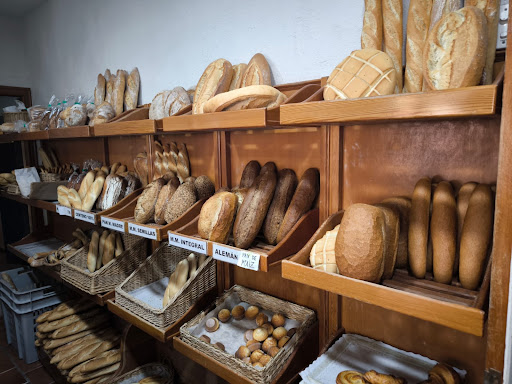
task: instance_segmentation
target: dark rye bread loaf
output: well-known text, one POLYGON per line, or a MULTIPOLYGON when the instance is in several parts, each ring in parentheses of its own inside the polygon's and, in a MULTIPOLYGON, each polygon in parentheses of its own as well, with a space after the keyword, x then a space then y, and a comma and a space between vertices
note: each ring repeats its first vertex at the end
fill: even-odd
POLYGON ((166 209, 165 216, 165 221, 169 223, 173 222, 186 212, 197 200, 197 192, 195 187, 193 183, 187 182, 180 185, 169 201, 166 209))
POLYGON ((261 167, 258 161, 254 160, 252 160, 246 165, 242 173, 242 174, 239 186, 240 189, 246 188, 250 188, 256 178, 259 174, 261 169, 261 167))

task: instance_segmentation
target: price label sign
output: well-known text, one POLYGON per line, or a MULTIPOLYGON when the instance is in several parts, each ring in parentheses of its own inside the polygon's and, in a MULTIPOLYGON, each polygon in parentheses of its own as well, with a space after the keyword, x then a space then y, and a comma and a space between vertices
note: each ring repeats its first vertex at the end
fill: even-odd
POLYGON ((128 223, 128 232, 131 234, 147 238, 153 240, 157 240, 157 235, 156 230, 157 229, 138 225, 132 223, 128 223))
POLYGON ((198 239, 180 235, 172 232, 168 232, 169 244, 171 246, 176 246, 194 252, 205 254, 207 253, 207 241, 198 239))
POLYGON ((233 248, 216 243, 212 243, 213 257, 214 259, 229 263, 231 264, 238 265, 238 259, 239 261, 241 251, 239 249, 233 248))
POLYGON ((243 268, 252 270, 257 271, 259 270, 259 265, 260 255, 252 252, 245 251, 241 251, 240 254, 237 264, 238 266, 243 268))
POLYGON ((56 206, 56 210, 59 215, 72 217, 72 212, 71 208, 67 207, 57 204, 56 206))
POLYGON ((94 213, 77 210, 75 208, 74 213, 74 217, 75 219, 95 224, 95 215, 94 213))
POLYGON ((117 220, 101 216, 101 225, 102 227, 121 232, 123 232, 124 234, 125 228, 124 222, 117 220))

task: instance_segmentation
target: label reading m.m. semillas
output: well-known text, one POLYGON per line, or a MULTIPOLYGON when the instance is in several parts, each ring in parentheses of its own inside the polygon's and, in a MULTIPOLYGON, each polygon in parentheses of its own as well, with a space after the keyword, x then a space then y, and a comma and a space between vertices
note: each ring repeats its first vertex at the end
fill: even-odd
POLYGON ((150 239, 155 240, 157 239, 157 235, 156 230, 157 229, 138 225, 132 223, 128 223, 128 232, 131 234, 143 237, 150 239))
POLYGON ((168 231, 169 245, 171 246, 175 246, 189 250, 193 252, 197 252, 199 253, 206 254, 207 250, 207 245, 206 241, 202 240, 179 235, 168 231))
POLYGON ((101 217, 101 225, 102 227, 114 230, 121 232, 125 232, 125 226, 124 222, 117 220, 105 217, 101 217))
POLYGON ((74 209, 74 217, 75 219, 95 224, 95 215, 92 213, 79 210, 74 209))

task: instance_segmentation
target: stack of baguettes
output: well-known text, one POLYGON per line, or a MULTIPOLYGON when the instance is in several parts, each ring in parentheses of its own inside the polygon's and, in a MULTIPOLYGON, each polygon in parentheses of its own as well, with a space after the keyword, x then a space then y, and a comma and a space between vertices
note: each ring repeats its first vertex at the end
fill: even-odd
POLYGON ((52 310, 43 313, 37 319, 36 346, 41 346, 51 358, 50 362, 55 365, 70 383, 79 383, 92 384, 107 383, 120 366, 121 352, 119 348, 121 336, 110 324, 110 317, 107 311, 88 300, 77 300, 61 304, 52 310))
POLYGON ((397 86, 394 93, 418 92, 435 89, 443 89, 473 86, 480 83, 489 84, 493 81, 493 68, 497 35, 500 0, 411 0, 407 20, 405 77, 403 69, 403 7, 402 0, 365 0, 365 8, 361 40, 362 49, 368 48, 385 51, 391 58, 397 73, 397 86))

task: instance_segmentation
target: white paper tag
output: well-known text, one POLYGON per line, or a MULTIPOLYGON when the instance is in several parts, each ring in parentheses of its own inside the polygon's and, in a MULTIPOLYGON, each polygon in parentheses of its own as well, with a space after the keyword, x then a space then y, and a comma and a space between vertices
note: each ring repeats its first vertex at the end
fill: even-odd
POLYGON ((72 217, 72 212, 71 208, 67 207, 57 204, 56 207, 56 211, 59 215, 72 217))
POLYGON ((241 251, 240 254, 237 264, 238 266, 243 268, 252 270, 257 271, 259 270, 259 263, 260 255, 252 252, 246 251, 241 251))
POLYGON ((102 227, 114 230, 125 233, 125 226, 124 222, 118 220, 105 217, 101 216, 101 227, 102 227))
POLYGON ((75 209, 74 212, 74 217, 75 219, 95 224, 95 214, 90 212, 87 212, 75 209))
POLYGON ((241 250, 233 248, 216 243, 212 243, 212 249, 213 253, 212 255, 214 259, 233 264, 237 265, 240 257, 241 250))
POLYGON ((128 223, 128 232, 131 234, 143 237, 150 239, 155 240, 157 239, 157 235, 156 230, 155 228, 146 227, 131 223, 128 223))
POLYGON ((204 240, 188 237, 169 232, 168 231, 169 245, 171 246, 175 246, 195 252, 206 254, 207 252, 207 242, 204 240))

